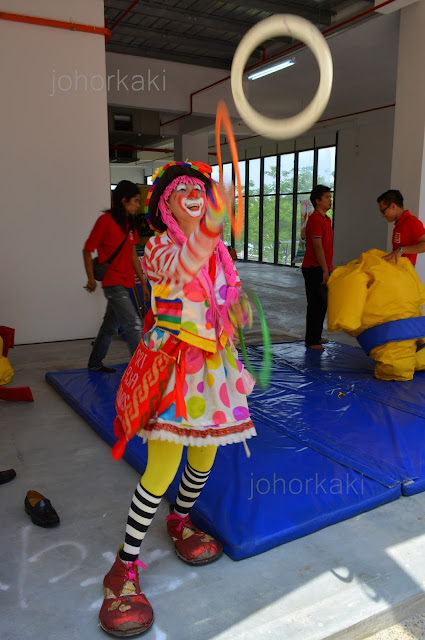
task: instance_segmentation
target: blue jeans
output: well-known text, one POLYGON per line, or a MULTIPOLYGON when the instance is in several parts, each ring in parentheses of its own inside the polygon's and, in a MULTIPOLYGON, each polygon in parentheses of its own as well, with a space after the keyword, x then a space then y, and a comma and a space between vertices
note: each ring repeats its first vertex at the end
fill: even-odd
POLYGON ((103 365, 102 359, 106 356, 113 337, 121 324, 125 333, 128 345, 131 355, 135 352, 142 336, 142 324, 139 316, 130 298, 128 288, 118 285, 103 288, 104 294, 108 302, 102 324, 94 343, 87 367, 92 370, 100 369, 103 365))

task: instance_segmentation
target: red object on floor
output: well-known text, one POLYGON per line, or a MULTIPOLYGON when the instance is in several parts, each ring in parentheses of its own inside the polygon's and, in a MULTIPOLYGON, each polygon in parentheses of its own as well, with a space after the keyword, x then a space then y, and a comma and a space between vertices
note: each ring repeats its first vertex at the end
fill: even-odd
POLYGON ((34 400, 30 387, 19 387, 11 388, 0 386, 0 400, 11 401, 22 401, 33 402, 34 400))

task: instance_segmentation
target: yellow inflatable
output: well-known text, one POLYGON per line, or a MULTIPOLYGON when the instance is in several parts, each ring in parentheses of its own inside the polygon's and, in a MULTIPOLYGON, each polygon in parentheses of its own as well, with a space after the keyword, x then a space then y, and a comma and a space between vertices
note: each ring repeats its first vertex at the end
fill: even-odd
POLYGON ((14 372, 7 357, 2 355, 3 351, 3 339, 0 335, 0 385, 7 384, 13 378, 14 372))
POLYGON ((328 329, 333 332, 343 331, 357 338, 367 353, 377 362, 374 372, 376 377, 383 380, 411 380, 416 370, 425 370, 425 348, 420 349, 420 343, 425 343, 425 322, 421 308, 425 303, 425 290, 411 262, 406 258, 399 258, 398 263, 382 260, 385 252, 375 249, 371 249, 346 265, 335 269, 328 280, 328 329))

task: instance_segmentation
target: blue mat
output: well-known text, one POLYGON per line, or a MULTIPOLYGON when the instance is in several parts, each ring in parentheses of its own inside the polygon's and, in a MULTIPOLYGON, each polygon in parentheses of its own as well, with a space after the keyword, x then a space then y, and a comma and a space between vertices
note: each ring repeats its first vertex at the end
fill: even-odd
MULTIPOLYGON (((301 438, 284 432, 288 413, 300 414, 305 391, 320 381, 308 379, 290 368, 281 369, 275 365, 273 384, 266 395, 257 390, 250 405, 258 433, 249 443, 251 458, 247 459, 242 445, 232 445, 220 448, 210 477, 192 513, 193 520, 222 541, 226 553, 234 560, 243 559, 307 534, 400 497, 400 482, 392 482, 392 487, 368 477, 334 459, 335 455, 325 455, 310 446, 300 445, 301 438), (282 399, 280 382, 287 376, 294 386, 282 399), (277 411, 280 392, 281 412, 277 411), (259 416, 260 411, 266 414, 265 419, 259 416)), ((118 365, 116 374, 101 375, 86 369, 48 373, 45 378, 73 408, 111 445, 115 442, 112 425, 115 414, 114 406, 115 396, 125 365, 118 365)), ((142 474, 147 458, 147 448, 139 438, 133 438, 125 451, 125 459, 142 474)), ((327 427, 327 422, 323 419, 320 390, 316 389, 314 398, 309 401, 309 417, 313 416, 327 427), (311 405, 314 401, 319 402, 314 412, 311 405)), ((176 496, 184 460, 166 496, 172 502, 176 496)), ((259 357, 255 348, 251 348, 252 359, 259 357)), ((382 471, 382 477, 387 477, 387 468, 382 471)), ((118 463, 111 458, 111 466, 118 463)))
MULTIPOLYGON (((379 380, 373 377, 375 362, 365 354, 361 348, 333 342, 328 343, 324 352, 305 349, 303 340, 273 345, 273 361, 276 367, 295 369, 311 378, 326 382, 365 397, 382 403, 388 406, 425 418, 425 371, 416 372, 412 381, 404 382, 379 380)), ((262 347, 256 346, 248 348, 255 360, 262 357, 262 347)))
MULTIPOLYGON (((385 382, 373 378, 374 363, 360 348, 334 343, 327 345, 325 352, 306 350, 302 342, 273 345, 273 374, 271 386, 266 393, 256 388, 251 396, 250 408, 252 415, 274 425, 288 435, 341 463, 369 476, 389 487, 400 484, 403 495, 411 495, 425 489, 425 372, 417 372, 411 382, 385 382)), ((254 361, 259 360, 262 354, 262 347, 250 347, 250 354, 254 361)))

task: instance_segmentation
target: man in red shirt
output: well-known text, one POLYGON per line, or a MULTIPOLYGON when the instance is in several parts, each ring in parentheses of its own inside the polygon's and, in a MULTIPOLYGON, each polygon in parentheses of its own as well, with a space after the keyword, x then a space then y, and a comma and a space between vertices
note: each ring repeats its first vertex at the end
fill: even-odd
POLYGON ((305 343, 307 348, 318 350, 323 350, 323 343, 328 342, 321 335, 327 308, 327 282, 333 267, 332 263, 333 253, 333 234, 331 218, 325 214, 332 208, 332 198, 329 186, 316 185, 309 196, 315 211, 309 215, 306 227, 306 243, 305 254, 302 266, 302 272, 304 277, 307 301, 307 309, 305 343))
POLYGON ((425 252, 425 228, 421 221, 408 210, 404 209, 404 203, 402 194, 397 190, 388 190, 378 197, 377 200, 380 211, 384 218, 390 223, 395 222, 392 239, 393 251, 382 258, 388 261, 395 260, 396 264, 399 257, 403 256, 407 258, 415 265, 418 253, 425 252))
POLYGON ((97 285, 93 272, 92 252, 97 251, 100 265, 108 260, 125 239, 123 246, 108 268, 102 282, 104 294, 108 302, 102 324, 94 342, 88 365, 89 370, 110 373, 116 370, 105 366, 102 362, 109 348, 112 339, 121 325, 123 329, 131 355, 136 351, 142 335, 142 326, 140 318, 130 298, 129 291, 135 284, 134 274, 136 273, 141 283, 145 300, 149 300, 150 295, 135 247, 138 242, 137 232, 132 221, 140 206, 140 193, 137 185, 129 181, 123 180, 116 187, 112 194, 113 204, 111 208, 98 218, 84 246, 83 253, 84 263, 88 279, 85 289, 91 293, 95 290, 97 285))

